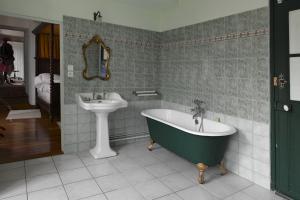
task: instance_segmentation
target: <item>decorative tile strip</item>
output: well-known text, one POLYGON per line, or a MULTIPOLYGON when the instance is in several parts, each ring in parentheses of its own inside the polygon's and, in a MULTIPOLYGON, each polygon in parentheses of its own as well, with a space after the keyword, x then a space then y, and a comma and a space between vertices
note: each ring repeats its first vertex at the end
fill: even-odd
MULTIPOLYGON (((203 44, 220 42, 230 40, 235 40, 241 38, 254 37, 262 35, 266 35, 269 34, 269 29, 258 29, 260 30, 249 31, 247 32, 231 33, 221 36, 212 37, 208 38, 197 38, 189 40, 177 41, 167 42, 162 44, 156 43, 151 43, 150 41, 132 40, 124 38, 110 38, 112 37, 102 38, 106 41, 120 43, 122 43, 128 46, 134 47, 145 48, 160 48, 164 47, 167 48, 171 48, 175 46, 188 46, 199 45, 203 44)), ((87 40, 94 36, 92 35, 94 34, 86 33, 79 33, 67 32, 63 35, 67 38, 78 39, 83 40, 87 40)))
MULTIPOLYGON (((111 38, 105 37, 107 38, 103 38, 103 40, 108 42, 123 43, 129 46, 135 47, 152 48, 160 48, 161 46, 161 45, 156 43, 152 43, 148 41, 135 40, 131 40, 120 38, 111 38)), ((65 38, 77 39, 84 40, 89 40, 90 38, 94 36, 94 34, 79 33, 67 32, 64 35, 65 38)))
POLYGON ((235 33, 231 33, 221 36, 212 37, 208 38, 198 38, 190 40, 181 41, 177 41, 167 42, 162 44, 162 47, 171 48, 177 46, 177 45, 182 46, 188 46, 199 45, 203 44, 220 42, 230 40, 235 40, 241 38, 254 37, 262 35, 266 35, 269 34, 269 29, 259 29, 259 30, 244 32, 235 33))

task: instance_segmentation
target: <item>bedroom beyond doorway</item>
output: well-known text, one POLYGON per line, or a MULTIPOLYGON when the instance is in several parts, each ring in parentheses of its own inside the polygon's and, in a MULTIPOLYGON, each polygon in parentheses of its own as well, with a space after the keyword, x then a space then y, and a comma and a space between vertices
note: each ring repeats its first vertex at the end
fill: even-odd
POLYGON ((4 163, 53 155, 61 154, 60 105, 60 25, 6 16, 0 16, 0 120, 0 163, 4 163))

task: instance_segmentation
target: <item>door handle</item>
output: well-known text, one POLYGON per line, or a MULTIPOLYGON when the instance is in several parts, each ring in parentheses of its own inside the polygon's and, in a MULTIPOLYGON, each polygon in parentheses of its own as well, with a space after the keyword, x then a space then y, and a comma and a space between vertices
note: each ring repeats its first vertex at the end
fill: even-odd
POLYGON ((290 112, 292 109, 292 105, 286 102, 284 103, 285 102, 279 103, 281 102, 276 102, 275 104, 275 108, 277 111, 290 112))
POLYGON ((283 105, 283 109, 285 112, 289 112, 290 110, 290 106, 286 105, 283 105))

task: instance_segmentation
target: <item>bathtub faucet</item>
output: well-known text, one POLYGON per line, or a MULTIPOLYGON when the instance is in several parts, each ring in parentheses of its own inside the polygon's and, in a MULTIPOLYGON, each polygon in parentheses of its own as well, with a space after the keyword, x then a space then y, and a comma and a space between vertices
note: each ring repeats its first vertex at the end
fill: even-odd
POLYGON ((196 106, 190 110, 194 113, 193 118, 195 121, 196 126, 198 123, 199 125, 198 117, 202 118, 201 119, 199 130, 199 131, 204 132, 203 120, 205 112, 206 112, 206 104, 205 102, 198 99, 196 99, 193 101, 196 106))

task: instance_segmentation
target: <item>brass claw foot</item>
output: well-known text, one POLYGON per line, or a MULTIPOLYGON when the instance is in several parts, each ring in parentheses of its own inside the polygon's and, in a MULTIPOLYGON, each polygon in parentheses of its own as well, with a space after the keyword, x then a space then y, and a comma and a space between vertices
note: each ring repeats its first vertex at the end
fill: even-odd
POLYGON ((199 171, 198 183, 199 182, 200 184, 204 184, 205 181, 204 174, 208 167, 208 166, 203 163, 199 163, 198 165, 197 163, 197 167, 199 171))
POLYGON ((149 146, 147 147, 149 151, 152 151, 155 143, 155 141, 151 139, 150 142, 149 146))
POLYGON ((227 170, 225 166, 225 162, 223 161, 221 161, 219 167, 220 172, 221 170, 221 175, 223 175, 227 174, 228 171, 227 170))

